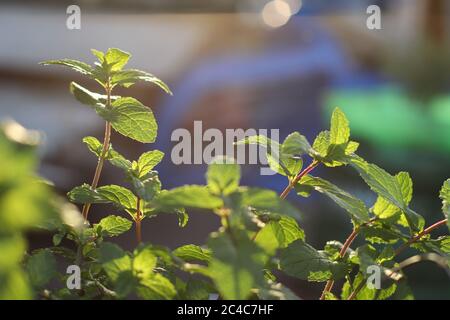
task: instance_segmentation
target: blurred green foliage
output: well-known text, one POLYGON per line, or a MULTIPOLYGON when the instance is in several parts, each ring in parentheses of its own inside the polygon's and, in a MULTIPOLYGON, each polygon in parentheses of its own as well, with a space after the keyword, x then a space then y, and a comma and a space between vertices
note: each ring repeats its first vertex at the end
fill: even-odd
POLYGON ((410 148, 414 147, 445 155, 450 155, 450 107, 450 96, 446 95, 435 96, 432 100, 425 102, 415 99, 398 88, 390 86, 383 86, 377 89, 363 90, 338 90, 330 92, 325 101, 326 113, 323 118, 327 119, 334 109, 330 106, 340 106, 348 116, 352 126, 352 131, 356 137, 370 141, 380 147, 410 148))
POLYGON ((0 129, 0 255, 0 299, 28 299, 33 297, 33 292, 29 277, 25 273, 21 266, 27 246, 24 234, 27 230, 35 228, 49 219, 57 218, 57 211, 54 203, 55 199, 50 187, 34 173, 38 164, 35 148, 39 141, 39 134, 25 129, 15 122, 6 122, 0 129))

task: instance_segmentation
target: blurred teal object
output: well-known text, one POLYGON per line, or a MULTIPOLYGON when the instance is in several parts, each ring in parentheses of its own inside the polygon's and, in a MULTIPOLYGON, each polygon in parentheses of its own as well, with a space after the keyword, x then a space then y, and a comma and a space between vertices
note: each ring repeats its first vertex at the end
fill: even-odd
POLYGON ((419 101, 415 101, 399 88, 394 86, 382 86, 378 88, 356 90, 352 89, 335 89, 326 94, 324 110, 324 118, 329 118, 335 106, 339 106, 347 115, 351 124, 352 137, 365 139, 373 143, 376 147, 415 148, 426 149, 439 153, 450 154, 450 95, 436 96, 426 105, 419 101))

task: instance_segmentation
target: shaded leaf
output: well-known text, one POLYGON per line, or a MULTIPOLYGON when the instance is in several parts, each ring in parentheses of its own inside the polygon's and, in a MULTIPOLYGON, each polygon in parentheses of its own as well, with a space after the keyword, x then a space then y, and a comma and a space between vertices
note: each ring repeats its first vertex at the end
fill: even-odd
POLYGON ((336 280, 344 277, 347 271, 347 265, 332 260, 327 256, 325 252, 316 250, 302 240, 293 241, 287 248, 281 250, 280 259, 280 269, 288 275, 305 280, 323 282, 332 279, 336 280))
POLYGON ((215 159, 208 167, 206 176, 207 182, 208 187, 211 193, 218 195, 227 195, 233 192, 238 188, 240 179, 240 168, 238 164, 234 163, 234 159, 222 158, 221 157, 215 159))
POLYGON ((99 260, 104 270, 109 277, 112 281, 116 281, 120 273, 126 271, 132 271, 132 261, 129 255, 118 246, 111 243, 105 242, 100 245, 99 251, 100 255, 99 260))
POLYGON ((255 239, 255 243, 265 250, 270 254, 274 254, 275 250, 279 248, 283 248, 287 247, 290 243, 298 239, 305 240, 304 232, 298 225, 294 218, 283 216, 277 221, 271 221, 266 224, 257 234, 255 239))
POLYGON ((209 241, 209 246, 212 251, 212 257, 208 269, 208 273, 212 278, 221 295, 225 299, 245 299, 249 297, 252 288, 263 282, 262 268, 263 270, 262 250, 249 239, 245 237, 239 238, 239 241, 235 242, 226 234, 216 234, 211 237, 209 241))
POLYGON ((334 202, 344 209, 349 213, 351 218, 359 222, 365 222, 369 220, 369 215, 368 210, 363 202, 330 182, 321 178, 315 177, 309 175, 304 177, 299 181, 298 186, 299 192, 304 192, 304 186, 310 187, 317 191, 326 195, 331 198, 334 202))
POLYGON ((262 211, 267 211, 278 214, 290 216, 294 218, 299 218, 300 214, 298 210, 293 206, 289 204, 286 200, 280 199, 278 194, 271 190, 255 188, 246 188, 242 189, 243 199, 243 204, 262 211))
POLYGON ((52 253, 48 250, 41 250, 30 257, 27 262, 26 267, 27 272, 30 279, 31 284, 36 288, 40 288, 46 285, 52 278, 56 276, 57 272, 57 268, 56 261, 52 253))

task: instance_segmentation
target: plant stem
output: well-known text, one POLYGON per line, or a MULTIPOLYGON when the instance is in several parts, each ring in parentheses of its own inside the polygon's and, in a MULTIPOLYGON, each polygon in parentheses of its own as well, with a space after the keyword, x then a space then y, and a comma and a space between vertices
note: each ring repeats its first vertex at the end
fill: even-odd
POLYGON ((365 283, 364 278, 359 284, 357 288, 351 293, 347 299, 348 300, 353 300, 362 289, 365 285, 365 283))
POLYGON ((447 219, 443 219, 426 228, 415 236, 411 238, 405 243, 401 246, 395 251, 395 256, 399 255, 402 252, 412 244, 416 242, 422 238, 425 235, 429 234, 434 229, 446 224, 447 223, 447 219))
POLYGON ((281 199, 285 199, 289 193, 301 179, 303 177, 313 170, 319 163, 317 160, 313 160, 311 164, 298 174, 294 179, 290 181, 288 185, 281 194, 280 197, 281 199))
MULTIPOLYGON (((105 127, 105 131, 104 138, 101 155, 100 156, 95 170, 94 177, 91 184, 91 189, 95 189, 97 187, 103 167, 106 156, 109 149, 111 134, 111 123, 106 121, 105 127)), ((111 89, 108 81, 106 88, 107 99, 105 107, 108 108, 111 106, 111 89)), ((90 208, 91 204, 87 203, 83 205, 82 214, 83 216, 86 222, 87 221, 90 208)))
MULTIPOLYGON (((375 217, 371 219, 367 222, 363 223, 360 227, 354 228, 352 232, 348 237, 344 243, 339 253, 340 257, 344 257, 347 251, 353 242, 355 240, 361 229, 361 227, 366 226, 374 222, 377 218, 375 217)), ((320 300, 324 300, 325 298, 326 293, 331 291, 333 287, 334 283, 334 281, 332 280, 328 280, 321 295, 320 300)))
MULTIPOLYGON (((356 238, 358 234, 360 229, 359 228, 355 228, 346 240, 341 249, 339 253, 340 257, 344 257, 348 249, 353 242, 356 238)), ((324 300, 327 292, 329 292, 333 289, 334 281, 330 279, 331 280, 328 280, 325 286, 321 295, 320 300, 324 300)))
POLYGON ((141 226, 142 216, 140 208, 140 200, 142 200, 138 197, 137 196, 136 213, 136 217, 135 221, 136 225, 136 234, 137 244, 139 245, 142 241, 142 237, 141 226))
MULTIPOLYGON (((402 252, 412 244, 418 241, 424 236, 430 233, 435 229, 447 223, 447 219, 444 219, 439 221, 428 227, 416 235, 412 237, 395 251, 394 257, 398 255, 402 252)), ((356 289, 349 295, 348 300, 350 300, 354 299, 364 286, 365 282, 363 280, 356 289)))
MULTIPOLYGON (((303 177, 314 169, 320 162, 316 161, 318 160, 313 160, 311 164, 298 174, 294 179, 290 181, 288 185, 280 195, 280 199, 285 199, 289 193, 294 187, 301 179, 303 177)), ((253 241, 254 241, 259 233, 260 229, 253 235, 252 240, 253 241)))

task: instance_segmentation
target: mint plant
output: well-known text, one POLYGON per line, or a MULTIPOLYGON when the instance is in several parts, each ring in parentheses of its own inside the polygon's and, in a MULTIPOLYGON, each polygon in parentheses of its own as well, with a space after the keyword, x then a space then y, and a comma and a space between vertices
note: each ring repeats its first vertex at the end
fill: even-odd
POLYGON ((277 274, 282 273, 304 280, 325 283, 320 299, 404 299, 413 298, 397 257, 409 247, 420 253, 437 253, 450 267, 450 235, 431 238, 431 232, 439 227, 449 228, 448 217, 450 213, 450 179, 445 181, 440 193, 445 217, 426 228, 424 218, 411 208, 413 186, 409 173, 401 172, 393 175, 357 155, 358 143, 350 139, 349 123, 343 112, 337 107, 332 115, 330 130, 319 133, 312 145, 298 132, 291 133, 281 144, 262 136, 247 137, 236 144, 258 144, 267 148, 267 160, 272 170, 286 177, 287 186, 280 195, 271 190, 240 185, 240 167, 230 158, 218 157, 208 166, 205 185, 186 185, 165 191, 155 169, 165 155, 157 150, 146 152, 136 160, 128 160, 111 146, 111 130, 142 143, 154 143, 157 133, 157 124, 151 110, 134 98, 112 95, 116 86, 128 87, 139 81, 151 82, 170 94, 168 86, 151 74, 138 70, 124 68, 131 55, 118 49, 109 49, 106 53, 92 50, 98 60, 93 66, 79 61, 66 59, 47 61, 43 64, 64 65, 98 82, 104 92, 98 94, 72 82, 69 89, 78 101, 92 108, 105 122, 105 135, 102 143, 94 137, 86 137, 82 140, 98 160, 92 183, 76 187, 68 193, 69 201, 82 205, 82 223, 73 223, 73 219, 53 219, 47 221, 47 228, 54 231, 53 246, 35 251, 25 261, 29 279, 39 279, 32 282, 32 289, 41 297, 51 299, 207 299, 216 293, 222 299, 298 299, 294 293, 277 281, 277 274), (303 198, 315 192, 327 196, 349 215, 354 230, 343 243, 333 240, 319 250, 307 243, 306 236, 297 221, 300 212, 285 199, 292 192, 303 198), (141 223, 162 214, 176 214, 180 228, 187 224, 189 210, 194 208, 215 215, 221 220, 221 227, 210 235, 207 243, 202 246, 187 244, 173 250, 146 242, 141 230, 141 223), (371 206, 327 180, 311 175, 317 166, 346 167, 356 170, 367 185, 379 197, 371 206), (110 164, 123 173, 125 185, 100 185, 101 172, 104 164, 110 164), (57 271, 57 264, 46 261, 62 261, 62 265, 77 265, 81 271, 81 286, 77 289, 68 289, 69 274, 57 271), (89 209, 92 204, 111 204, 124 215, 108 215, 97 222, 89 221, 89 209), (113 238, 130 230, 134 222, 137 246, 129 253, 112 242, 113 238), (380 287, 373 287, 368 284, 374 268, 380 271, 380 287), (361 246, 351 248, 357 236, 365 241, 361 246), (344 280, 343 288, 333 288, 336 280, 344 280))

